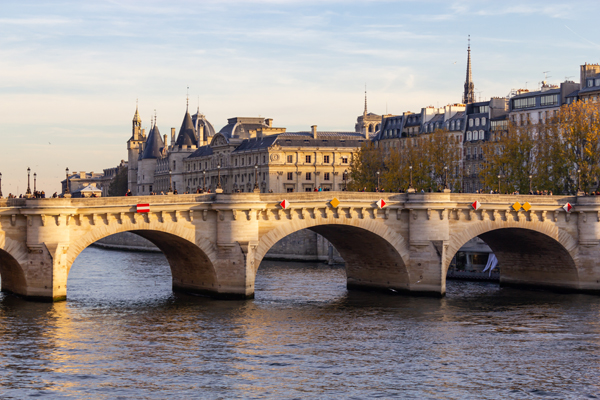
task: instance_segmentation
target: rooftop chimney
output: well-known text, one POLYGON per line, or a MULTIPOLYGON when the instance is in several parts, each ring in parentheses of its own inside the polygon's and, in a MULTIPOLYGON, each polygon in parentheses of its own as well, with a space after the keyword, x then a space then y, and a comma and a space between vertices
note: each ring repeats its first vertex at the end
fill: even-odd
POLYGON ((163 135, 164 146, 167 147, 167 135, 165 135, 167 134, 163 135))
POLYGON ((268 127, 272 127, 272 125, 273 119, 269 118, 267 119, 265 119, 266 124, 268 127))
POLYGON ((198 147, 204 146, 204 125, 200 125, 199 128, 198 133, 199 131, 199 140, 198 147))
POLYGON ((313 125, 312 127, 311 125, 312 135, 313 135, 313 139, 317 139, 317 125, 313 125))

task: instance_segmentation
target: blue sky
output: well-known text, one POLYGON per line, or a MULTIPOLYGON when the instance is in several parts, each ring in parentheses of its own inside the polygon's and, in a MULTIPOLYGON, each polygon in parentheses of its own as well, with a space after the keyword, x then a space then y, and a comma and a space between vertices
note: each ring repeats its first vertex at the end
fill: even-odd
POLYGON ((467 35, 471 35, 473 75, 478 97, 506 96, 512 88, 536 89, 547 70, 550 83, 579 79, 579 64, 600 62, 597 22, 600 3, 579 1, 326 1, 244 0, 196 1, 123 1, 119 0, 53 1, 0 1, 0 170, 3 174, 3 192, 25 192, 27 165, 38 173, 38 186, 49 192, 57 191, 67 165, 73 171, 101 171, 127 158, 126 145, 137 98, 144 127, 148 127, 155 109, 162 134, 180 126, 185 109, 187 86, 190 94, 190 108, 199 107, 218 131, 233 116, 260 116, 274 118, 274 125, 294 130, 307 130, 315 123, 321 130, 352 130, 357 116, 362 112, 364 84, 368 88, 369 110, 376 113, 414 111, 429 105, 439 106, 460 101, 465 77, 467 35))

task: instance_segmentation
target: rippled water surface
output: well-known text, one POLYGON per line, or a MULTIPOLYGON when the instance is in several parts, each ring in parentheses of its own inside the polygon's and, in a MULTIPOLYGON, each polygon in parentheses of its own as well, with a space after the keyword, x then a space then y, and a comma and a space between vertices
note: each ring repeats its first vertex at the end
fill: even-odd
POLYGON ((169 267, 161 254, 129 253, 89 248, 80 255, 71 271, 68 283, 68 301, 55 304, 30 303, 8 295, 0 295, 0 394, 3 399, 28 397, 109 399, 120 398, 184 399, 193 398, 349 398, 488 399, 511 398, 595 398, 600 396, 600 297, 557 294, 501 288, 493 284, 450 282, 446 299, 404 297, 381 294, 346 292, 344 269, 317 264, 264 262, 257 274, 255 301, 222 301, 172 294, 169 267))

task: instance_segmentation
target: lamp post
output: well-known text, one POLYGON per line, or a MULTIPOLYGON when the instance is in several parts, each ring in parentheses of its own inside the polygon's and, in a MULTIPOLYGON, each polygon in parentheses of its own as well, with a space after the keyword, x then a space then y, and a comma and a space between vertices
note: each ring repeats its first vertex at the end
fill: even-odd
POLYGON ((169 188, 168 192, 171 193, 173 191, 172 188, 172 171, 173 170, 169 169, 169 188))
POLYGON ((221 179, 220 170, 221 168, 220 163, 217 167, 218 171, 218 176, 217 189, 222 189, 221 184, 221 179))
POLYGON ((28 176, 28 184, 26 194, 27 197, 29 197, 31 196, 30 181, 30 169, 28 166, 27 170, 28 176))
POLYGON ((3 198, 2 193, 1 187, 2 173, 0 173, 0 199, 3 198))
POLYGON ((532 175, 529 175, 529 194, 533 194, 532 189, 532 175))
POLYGON ((444 191, 448 190, 447 174, 448 168, 447 166, 444 166, 444 175, 445 173, 444 182, 445 180, 444 187, 444 191))
POLYGON ((501 194, 501 184, 500 182, 501 176, 500 174, 496 177, 498 177, 498 194, 501 194))
POLYGON ((577 193, 579 196, 579 192, 581 192, 580 177, 581 170, 579 168, 577 171, 578 176, 577 174, 577 193))
MULTIPOLYGON (((347 191, 347 171, 346 169, 343 173, 344 189, 344 191, 347 191)), ((0 191, 0 195, 1 197, 1 193, 0 191)), ((1 174, 0 176, 1 178, 1 174)))
POLYGON ((69 169, 67 166, 66 171, 66 187, 64 197, 69 198, 71 197, 70 189, 69 184, 69 169))
POLYGON ((260 191, 258 183, 258 166, 259 165, 255 164, 255 179, 254 192, 258 192, 260 191))
POLYGON ((206 193, 206 171, 204 168, 203 173, 203 193, 206 193))
POLYGON ((410 178, 409 187, 407 191, 407 193, 415 193, 415 189, 413 187, 413 167, 411 164, 409 167, 410 174, 410 178))
POLYGON ((37 192, 36 184, 37 174, 37 173, 32 174, 34 175, 34 193, 37 192))
POLYGON ((380 190, 380 171, 375 172, 377 173, 377 192, 381 191, 380 190))

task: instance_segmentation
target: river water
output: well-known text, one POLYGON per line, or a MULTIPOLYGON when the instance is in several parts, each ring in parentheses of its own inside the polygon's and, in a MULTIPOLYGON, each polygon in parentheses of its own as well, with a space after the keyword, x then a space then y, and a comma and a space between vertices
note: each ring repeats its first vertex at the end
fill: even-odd
POLYGON ((252 301, 220 301, 172 293, 170 270, 162 254, 132 253, 87 248, 72 267, 68 282, 68 301, 55 304, 30 303, 10 295, 0 295, 0 398, 30 397, 109 399, 123 398, 148 399, 314 398, 327 399, 403 398, 407 399, 594 398, 600 397, 600 297, 558 294, 502 288, 490 283, 449 282, 447 296, 443 299, 411 297, 345 291, 345 269, 322 264, 263 262, 256 279, 256 299, 252 301))

